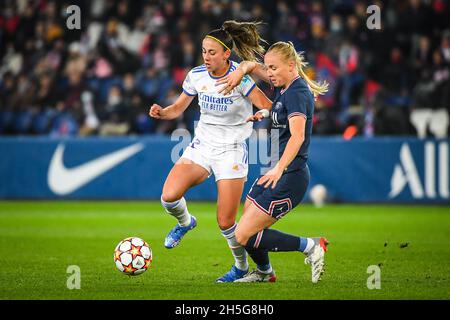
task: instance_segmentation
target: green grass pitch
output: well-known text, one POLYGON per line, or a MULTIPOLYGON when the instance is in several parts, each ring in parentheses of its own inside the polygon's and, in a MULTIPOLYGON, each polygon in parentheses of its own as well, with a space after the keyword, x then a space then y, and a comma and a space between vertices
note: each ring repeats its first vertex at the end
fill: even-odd
POLYGON ((0 203, 0 299, 169 299, 173 300, 196 299, 250 299, 254 300, 283 299, 450 299, 450 207, 428 206, 328 205, 320 209, 301 204, 273 227, 285 232, 306 236, 325 235, 331 243, 326 258, 326 271, 321 282, 313 285, 310 280, 310 267, 303 262, 304 258, 302 253, 270 253, 271 260, 278 277, 276 283, 230 284, 215 284, 214 280, 232 267, 233 259, 216 224, 214 203, 189 203, 189 209, 198 219, 198 227, 186 235, 179 247, 169 250, 163 247, 163 239, 176 221, 164 212, 158 202, 33 202, 5 201, 0 203), (153 264, 145 274, 134 277, 125 276, 118 271, 113 262, 113 251, 118 241, 129 236, 137 236, 146 240, 153 249, 153 264), (78 265, 81 271, 81 289, 67 290, 66 282, 70 274, 66 273, 68 265, 78 265), (369 265, 379 265, 381 269, 381 289, 368 290, 367 284, 369 265))

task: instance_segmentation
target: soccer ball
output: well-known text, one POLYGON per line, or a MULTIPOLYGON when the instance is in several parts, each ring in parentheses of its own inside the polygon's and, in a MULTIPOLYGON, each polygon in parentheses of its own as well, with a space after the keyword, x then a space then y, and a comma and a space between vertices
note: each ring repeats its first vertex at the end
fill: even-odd
POLYGON ((150 266, 152 262, 152 251, 149 245, 143 240, 137 237, 129 237, 119 242, 115 249, 114 256, 114 261, 116 266, 118 270, 125 274, 130 275, 137 275, 141 274, 147 270, 150 266))
POLYGON ((318 184, 311 188, 310 193, 310 197, 314 205, 319 208, 323 206, 326 200, 327 196, 327 190, 325 186, 321 184, 318 184))

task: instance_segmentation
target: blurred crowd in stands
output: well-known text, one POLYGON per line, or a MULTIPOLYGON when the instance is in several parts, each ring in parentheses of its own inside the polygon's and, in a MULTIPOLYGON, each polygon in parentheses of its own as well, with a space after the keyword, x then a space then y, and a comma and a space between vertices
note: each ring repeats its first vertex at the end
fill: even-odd
MULTIPOLYGON (((304 51, 309 64, 308 72, 316 79, 329 81, 330 91, 317 101, 314 118, 314 133, 321 135, 341 135, 349 139, 355 136, 410 135, 447 137, 450 100, 450 5, 449 0, 408 0, 374 1, 350 0, 261 1, 219 0, 202 1, 190 0, 57 0, 2 0, 0 8, 0 135, 40 135, 63 136, 148 134, 169 134, 179 127, 192 131, 200 113, 195 101, 180 118, 172 121, 153 120, 148 115, 149 106, 154 102, 166 107, 178 97, 184 77, 191 68, 201 64, 201 41, 208 31, 220 27, 223 21, 230 19, 241 21, 261 21, 267 23, 261 29, 263 37, 270 43, 280 40, 293 42, 298 51, 304 51), (66 9, 75 4, 81 9, 81 28, 70 30, 66 22, 71 15, 66 9), (367 20, 372 14, 366 12, 369 5, 378 5, 381 20, 380 29, 368 29, 367 20)), ((261 85, 270 98, 273 90, 270 86, 261 85)))

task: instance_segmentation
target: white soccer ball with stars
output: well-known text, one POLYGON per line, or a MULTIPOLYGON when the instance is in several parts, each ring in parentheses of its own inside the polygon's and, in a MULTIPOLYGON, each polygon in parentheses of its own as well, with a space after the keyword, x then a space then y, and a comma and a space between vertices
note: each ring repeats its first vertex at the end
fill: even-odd
POLYGON ((114 256, 114 261, 116 266, 118 270, 125 274, 130 275, 137 275, 141 274, 147 270, 150 266, 152 262, 152 251, 148 243, 140 238, 136 237, 129 237, 119 242, 115 249, 114 256))

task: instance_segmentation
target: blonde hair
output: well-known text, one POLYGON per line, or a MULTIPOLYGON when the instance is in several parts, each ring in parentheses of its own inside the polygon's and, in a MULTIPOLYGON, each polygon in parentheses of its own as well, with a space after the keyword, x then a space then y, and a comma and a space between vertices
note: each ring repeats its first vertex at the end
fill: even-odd
POLYGON ((287 61, 292 60, 295 62, 297 70, 300 76, 306 81, 314 95, 314 97, 325 94, 328 90, 328 83, 325 81, 320 82, 320 83, 310 79, 304 70, 308 64, 305 60, 302 52, 297 52, 292 42, 284 42, 280 41, 273 44, 267 51, 267 53, 273 51, 279 54, 287 61))
POLYGON ((260 42, 267 42, 263 39, 261 37, 258 31, 258 27, 263 23, 259 22, 240 22, 233 20, 229 20, 224 22, 221 28, 213 30, 206 35, 206 37, 212 38, 223 46, 225 50, 229 50, 233 49, 242 60, 261 61, 264 54, 265 50, 261 45, 260 42))

